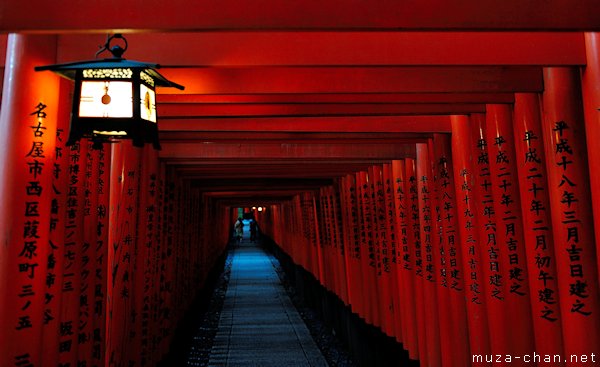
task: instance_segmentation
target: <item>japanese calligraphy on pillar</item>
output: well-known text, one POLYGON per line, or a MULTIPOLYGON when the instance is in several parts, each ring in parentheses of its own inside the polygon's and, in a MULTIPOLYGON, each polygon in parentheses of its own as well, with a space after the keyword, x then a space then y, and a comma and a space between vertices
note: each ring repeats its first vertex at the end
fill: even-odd
POLYGON ((95 224, 95 233, 96 235, 93 254, 94 258, 93 267, 93 309, 92 311, 94 316, 92 342, 92 359, 94 367, 103 365, 105 350, 105 346, 106 293, 107 283, 108 229, 108 208, 110 204, 109 199, 110 194, 108 184, 110 179, 109 174, 109 168, 110 156, 104 144, 97 152, 97 177, 95 189, 98 195, 95 208, 93 206, 94 215, 96 219, 95 224))
POLYGON ((549 322, 556 322, 560 314, 558 300, 552 230, 550 224, 549 205, 544 162, 544 149, 538 116, 536 125, 522 126, 526 124, 515 124, 515 135, 517 131, 521 135, 516 137, 517 151, 521 156, 522 165, 518 164, 521 182, 525 183, 524 187, 520 190, 522 195, 524 216, 526 227, 525 233, 529 248, 533 248, 534 262, 537 276, 532 278, 537 280, 537 284, 532 283, 532 292, 536 293, 539 305, 533 308, 538 310, 535 316, 549 322))
POLYGON ((43 357, 46 363, 56 364, 58 360, 58 341, 56 337, 58 333, 58 325, 60 318, 60 306, 63 260, 64 229, 66 188, 67 179, 65 166, 69 155, 64 152, 66 136, 63 128, 57 128, 52 171, 52 192, 50 212, 49 240, 48 238, 49 249, 47 265, 45 306, 44 313, 44 324, 43 357))
POLYGON ((377 229, 379 237, 381 264, 381 272, 388 274, 391 272, 390 255, 389 233, 388 232, 389 221, 387 217, 387 213, 386 194, 384 186, 384 179, 381 167, 378 171, 378 178, 375 182, 375 190, 374 192, 376 200, 377 220, 377 229))
POLYGON ((425 252, 424 251, 423 271, 422 275, 424 279, 430 282, 435 282, 435 278, 433 256, 433 220, 432 216, 435 215, 432 209, 432 199, 430 189, 430 180, 433 179, 428 169, 427 172, 423 171, 418 176, 418 201, 420 205, 419 222, 420 220, 422 234, 421 237, 421 248, 424 248, 425 252))
POLYGON ((416 174, 408 176, 409 194, 411 205, 410 212, 412 225, 412 229, 414 241, 414 263, 415 275, 424 278, 423 265, 422 242, 420 226, 419 196, 418 198, 419 191, 416 174))
POLYGON ((466 249, 467 256, 466 256, 468 267, 470 271, 468 277, 465 277, 465 284, 467 285, 470 302, 478 305, 482 304, 481 295, 482 289, 481 280, 481 276, 478 272, 479 267, 480 249, 477 245, 477 234, 474 227, 476 209, 473 206, 472 202, 473 198, 472 187, 473 183, 472 178, 472 174, 467 167, 460 167, 459 172, 459 176, 461 177, 460 190, 461 195, 458 199, 464 203, 462 206, 463 209, 461 214, 464 222, 464 230, 466 234, 465 238, 460 237, 463 242, 463 249, 466 249))
MULTIPOLYGON (((29 335, 42 331, 43 324, 52 316, 47 314, 40 320, 38 313, 45 305, 40 302, 48 302, 48 294, 44 286, 44 280, 47 264, 48 245, 47 226, 45 209, 42 199, 51 188, 45 184, 43 178, 49 175, 43 171, 48 170, 46 157, 50 155, 45 149, 43 137, 46 129, 47 106, 40 101, 32 110, 28 117, 28 127, 31 135, 27 135, 27 149, 21 152, 25 158, 26 185, 21 188, 24 195, 22 226, 16 233, 22 233, 22 239, 14 246, 18 248, 16 262, 12 264, 18 269, 17 278, 9 280, 16 283, 17 297, 14 301, 16 309, 16 319, 10 320, 12 328, 19 334, 29 335)), ((30 358, 37 352, 33 349, 25 353, 17 350, 14 359, 16 366, 25 365, 31 365, 30 358)))
POLYGON ((394 181, 393 185, 394 189, 395 201, 397 222, 397 226, 399 235, 398 242, 398 248, 397 261, 402 269, 412 271, 411 258, 411 250, 409 244, 408 230, 413 230, 409 228, 407 217, 409 214, 407 207, 405 185, 404 165, 399 162, 393 162, 394 166, 394 181))
POLYGON ((96 183, 98 179, 97 158, 97 153, 92 148, 92 142, 88 140, 87 145, 84 173, 85 177, 83 185, 83 224, 84 228, 83 239, 79 254, 81 258, 80 276, 79 319, 77 332, 78 352, 78 364, 88 364, 91 362, 92 350, 92 342, 93 324, 92 311, 94 291, 93 267, 95 263, 95 246, 97 235, 96 227, 97 219, 95 209, 97 207, 98 195, 95 189, 96 183))
POLYGON ((78 334, 80 303, 80 268, 82 259, 81 252, 83 236, 83 218, 82 214, 85 176, 85 159, 86 149, 79 142, 69 148, 69 163, 67 169, 68 183, 66 199, 66 211, 62 283, 62 292, 61 319, 59 327, 59 358, 62 365, 73 366, 77 361, 78 334))
POLYGON ((388 220, 389 236, 389 260, 394 268, 399 263, 398 258, 398 252, 396 224, 396 216, 394 196, 393 176, 391 171, 392 169, 391 164, 387 164, 384 168, 384 180, 385 202, 386 203, 385 214, 388 220))
POLYGON ((373 225, 372 193, 372 177, 366 176, 367 179, 363 182, 362 190, 363 212, 367 247, 368 259, 368 265, 376 270, 377 267, 377 261, 375 251, 375 242, 376 240, 373 225))
POLYGON ((560 194, 560 200, 562 216, 562 238, 566 238, 566 242, 562 245, 568 255, 571 281, 568 297, 572 306, 570 311, 585 316, 589 316, 595 311, 586 305, 586 300, 589 296, 587 284, 588 284, 586 272, 581 260, 585 256, 584 249, 580 244, 579 234, 582 229, 578 210, 579 202, 582 198, 577 195, 577 187, 579 183, 571 174, 571 166, 574 162, 573 154, 577 147, 571 144, 572 131, 567 121, 556 121, 553 130, 556 135, 554 146, 556 166, 561 170, 561 180, 555 188, 560 194))
POLYGON ((519 201, 517 187, 517 181, 513 171, 515 166, 511 168, 511 164, 514 165, 512 152, 510 151, 511 143, 502 135, 498 135, 494 138, 492 150, 489 151, 494 153, 493 161, 490 165, 494 168, 494 186, 491 188, 500 194, 495 196, 500 200, 494 204, 502 210, 498 212, 498 218, 503 222, 497 238, 504 241, 502 245, 508 250, 508 292, 522 297, 527 296, 526 271, 524 267, 525 259, 520 256, 523 250, 520 235, 520 213, 519 201))
MULTIPOLYGON (((437 163, 437 169, 440 203, 442 215, 444 244, 447 246, 447 269, 450 273, 441 279, 448 278, 448 284, 450 289, 458 292, 463 290, 463 279, 458 250, 456 242, 458 238, 456 228, 456 215, 454 195, 454 184, 453 175, 451 171, 452 167, 449 163, 451 161, 451 157, 447 155, 450 151, 443 150, 438 158, 437 163)), ((440 258, 444 259, 444 254, 442 253, 440 258)))
POLYGON ((477 160, 475 168, 477 186, 474 199, 481 204, 476 215, 483 220, 480 225, 483 230, 480 237, 485 240, 485 245, 487 248, 487 253, 488 265, 487 269, 488 279, 487 283, 490 290, 489 295, 496 300, 504 300, 503 287, 503 277, 500 270, 500 250, 497 243, 496 236, 496 213, 494 209, 494 200, 491 185, 491 176, 489 162, 488 143, 484 136, 480 135, 476 143, 477 160))
POLYGON ((358 217, 358 212, 357 191, 355 182, 356 180, 355 176, 349 175, 347 180, 348 184, 348 192, 351 230, 352 246, 350 250, 351 256, 356 259, 361 259, 361 250, 360 246, 361 242, 360 229, 358 217))

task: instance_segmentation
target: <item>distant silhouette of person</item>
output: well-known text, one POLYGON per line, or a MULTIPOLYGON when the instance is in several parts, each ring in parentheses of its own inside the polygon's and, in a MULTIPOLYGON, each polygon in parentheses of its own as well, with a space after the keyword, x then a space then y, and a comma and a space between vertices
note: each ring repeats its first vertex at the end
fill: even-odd
POLYGON ((243 229, 244 225, 241 216, 236 222, 234 228, 236 236, 239 242, 241 242, 243 237, 243 229))
POLYGON ((257 224, 255 220, 251 220, 250 223, 250 239, 253 243, 256 239, 257 229, 257 224))

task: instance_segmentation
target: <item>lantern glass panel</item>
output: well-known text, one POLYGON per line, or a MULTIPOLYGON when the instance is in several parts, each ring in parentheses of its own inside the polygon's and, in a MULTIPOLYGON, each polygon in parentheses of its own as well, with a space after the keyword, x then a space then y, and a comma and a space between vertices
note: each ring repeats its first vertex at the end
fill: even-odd
POLYGON ((156 105, 155 92, 144 84, 140 84, 140 111, 142 119, 156 123, 157 122, 156 111, 156 105))
POLYGON ((133 117, 133 96, 132 83, 125 81, 84 81, 81 82, 81 91, 79 103, 79 117, 97 117, 120 118, 129 118, 133 117))

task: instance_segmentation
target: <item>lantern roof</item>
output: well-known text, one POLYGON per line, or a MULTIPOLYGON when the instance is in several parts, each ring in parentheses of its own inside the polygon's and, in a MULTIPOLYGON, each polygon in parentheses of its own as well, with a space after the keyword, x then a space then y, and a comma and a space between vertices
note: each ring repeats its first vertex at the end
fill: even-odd
POLYGON ((128 68, 143 71, 153 78, 157 86, 162 87, 171 87, 183 90, 184 86, 178 84, 167 79, 156 70, 161 66, 156 64, 137 61, 114 57, 113 58, 97 59, 67 63, 39 66, 35 67, 35 71, 51 71, 71 80, 75 80, 77 70, 92 69, 107 69, 116 68, 123 69, 128 68))

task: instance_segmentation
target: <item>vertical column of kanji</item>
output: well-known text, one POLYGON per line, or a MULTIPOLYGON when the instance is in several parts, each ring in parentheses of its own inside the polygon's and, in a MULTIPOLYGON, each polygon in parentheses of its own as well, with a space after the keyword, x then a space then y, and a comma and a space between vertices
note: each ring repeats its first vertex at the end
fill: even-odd
POLYGON ((437 302, 437 295, 434 258, 433 250, 436 239, 438 238, 435 232, 435 225, 434 221, 436 201, 432 193, 434 189, 434 179, 433 177, 428 144, 417 144, 416 173, 418 184, 419 217, 421 236, 421 246, 424 250, 423 271, 423 291, 427 362, 424 365, 439 366, 441 363, 439 325, 439 320, 437 302))
POLYGON ((488 141, 486 135, 485 114, 471 114, 471 120, 472 125, 471 129, 473 149, 474 153, 473 158, 476 162, 473 174, 474 178, 472 199, 475 204, 476 211, 473 220, 482 218, 477 227, 476 226, 481 244, 480 248, 484 251, 481 256, 484 281, 485 301, 487 312, 491 352, 495 354, 507 354, 507 339, 504 329, 509 320, 505 308, 504 278, 501 272, 500 251, 496 236, 496 213, 494 207, 494 198, 491 187, 491 176, 489 164, 488 141))
POLYGON ((449 331, 450 349, 447 354, 443 354, 444 361, 451 361, 448 365, 459 366, 467 366, 470 362, 470 352, 465 296, 465 279, 462 262, 462 250, 459 246, 462 239, 459 232, 457 222, 458 212, 457 214, 455 195, 456 195, 450 135, 440 134, 435 134, 433 139, 435 151, 435 158, 438 181, 437 185, 439 192, 442 216, 443 237, 445 246, 446 258, 446 276, 449 290, 448 294, 450 306, 448 322, 449 322, 449 331))
POLYGON ((83 240, 80 252, 81 260, 81 266, 80 270, 81 280, 79 295, 79 321, 77 327, 78 364, 83 365, 92 365, 92 340, 93 326, 92 303, 94 295, 94 276, 93 271, 95 255, 95 247, 97 239, 97 225, 98 219, 96 211, 98 196, 97 188, 98 176, 98 150, 93 150, 91 141, 87 141, 84 166, 83 203, 83 240))
POLYGON ((67 169, 68 183, 66 201, 66 211, 64 243, 64 252, 62 274, 62 291, 61 314, 59 326, 59 363, 68 366, 76 366, 78 359, 78 330, 80 319, 81 287, 83 283, 81 274, 83 261, 84 235, 84 201, 86 177, 85 168, 88 147, 87 141, 83 140, 70 147, 69 154, 69 163, 67 169))
POLYGON ((353 258, 353 244, 351 223, 349 206, 347 176, 340 177, 338 189, 339 191, 339 206, 341 218, 341 237, 344 244, 344 260, 343 258, 345 273, 345 284, 347 291, 347 305, 356 312, 356 299, 355 281, 356 273, 352 262, 353 258))
MULTIPOLYGON (((516 93, 515 97, 514 116, 514 129, 516 153, 516 161, 519 177, 519 185, 522 202, 522 210, 529 282, 531 293, 530 299, 533 319, 536 352, 543 355, 563 354, 563 346, 556 268, 556 260, 554 256, 554 242, 551 225, 547 182, 546 177, 544 146, 542 138, 539 98, 537 94, 516 93)), ((562 366, 563 362, 552 362, 551 366, 562 366)), ((540 361, 538 365, 550 365, 540 361)))
POLYGON ((366 322, 372 324, 373 322, 373 314, 372 310, 373 306, 371 275, 369 264, 369 253, 367 245, 368 240, 367 227, 365 216, 365 205, 364 188, 363 184, 366 177, 366 172, 360 171, 355 174, 356 180, 356 190, 358 223, 360 239, 360 273, 362 274, 361 279, 361 288, 363 291, 363 304, 364 314, 363 316, 366 322))
POLYGON ((53 153, 55 141, 59 83, 58 78, 50 73, 34 73, 34 66, 55 62, 56 52, 56 37, 27 36, 10 34, 8 38, 7 54, 0 119, 0 163, 4 171, 0 182, 0 194, 3 201, 0 207, 0 238, 2 245, 0 253, 0 336, 0 366, 41 366, 42 344, 48 256, 51 252, 49 246, 49 214, 51 210, 53 153))
MULTIPOLYGON (((316 246, 314 232, 313 209, 313 197, 312 192, 306 192, 302 194, 302 211, 304 224, 305 228, 307 260, 306 269, 315 275, 318 271, 318 261, 316 251, 316 246)), ((264 216, 264 209, 260 216, 264 216)))
POLYGON ((380 317, 378 283, 375 243, 375 235, 373 225, 373 218, 371 186, 372 181, 370 172, 360 172, 362 189, 362 219, 365 224, 365 247, 367 256, 365 256, 366 273, 366 277, 369 297, 370 321, 373 325, 381 327, 380 317))
POLYGON ((316 209, 317 233, 318 233, 320 254, 319 261, 319 271, 321 284, 330 291, 329 280, 330 282, 330 266, 328 266, 329 254, 329 237, 327 231, 327 219, 324 214, 326 205, 323 189, 320 187, 316 209))
MULTIPOLYGON (((312 247, 310 237, 310 226, 308 217, 310 209, 310 198, 307 192, 300 193, 300 195, 301 224, 303 241, 303 249, 304 264, 301 265, 307 270, 311 271, 311 264, 312 258, 311 249, 312 247)), ((261 211, 256 218, 261 220, 259 223, 263 222, 261 218, 263 216, 261 211)))
POLYGON ((97 167, 97 185, 95 188, 98 197, 97 201, 97 205, 94 209, 97 217, 96 228, 90 229, 95 231, 97 236, 94 244, 93 261, 93 276, 94 280, 93 285, 94 290, 93 295, 93 323, 92 346, 92 366, 104 366, 106 354, 106 327, 107 315, 106 308, 108 301, 107 297, 108 275, 109 270, 107 261, 109 249, 109 219, 110 195, 111 152, 110 147, 104 143, 98 152, 97 167))
POLYGON ((374 208, 374 228, 377 238, 376 244, 377 262, 377 272, 379 279, 380 300, 382 319, 382 330, 389 336, 395 336, 395 320, 391 287, 390 264, 389 257, 388 222, 386 216, 386 210, 385 195, 383 183, 383 168, 380 164, 372 166, 373 174, 373 189, 372 193, 374 208))
MULTIPOLYGON (((456 213, 460 236, 459 252, 462 259, 462 264, 466 303, 469 343, 470 350, 472 355, 490 355, 489 332, 485 304, 487 298, 481 296, 486 283, 482 268, 485 254, 483 246, 477 231, 478 223, 477 209, 475 205, 474 190, 474 177, 473 162, 475 158, 469 130, 470 126, 468 117, 453 115, 451 119, 452 127, 452 137, 451 141, 454 185, 456 200, 457 213, 456 213)), ((487 364, 481 363, 477 366, 487 364)))
MULTIPOLYGON (((54 149, 52 153, 52 163, 49 167, 52 171, 50 216, 49 221, 49 237, 48 241, 49 249, 47 260, 47 273, 45 281, 45 298, 42 349, 42 360, 49 365, 55 366, 58 362, 58 340, 60 316, 62 273, 64 250, 64 223, 66 212, 66 190, 67 182, 66 167, 68 163, 68 155, 65 147, 66 133, 68 129, 71 103, 70 92, 71 83, 65 79, 61 77, 57 116, 56 137, 54 149)), ((43 189, 37 189, 36 193, 43 194, 43 189)))
POLYGON ((418 179, 415 160, 411 158, 405 158, 405 165, 406 172, 405 177, 405 190, 408 194, 406 197, 406 206, 409 210, 407 219, 408 229, 408 240, 411 258, 414 259, 413 268, 410 278, 414 281, 415 309, 415 313, 416 328, 412 335, 415 342, 414 354, 413 358, 416 356, 422 365, 427 366, 427 348, 425 322, 424 287, 424 271, 419 202, 419 192, 418 179))
POLYGON ((108 289, 110 293, 107 312, 110 316, 107 321, 107 355, 108 363, 133 363, 135 358, 129 354, 129 336, 132 331, 131 312, 132 308, 131 291, 133 272, 133 261, 137 223, 138 192, 140 173, 140 157, 141 149, 133 147, 129 141, 113 145, 111 171, 111 187, 109 228, 109 261, 108 266, 110 270, 108 289))
POLYGON ((383 187, 385 206, 385 216, 387 224, 387 231, 386 231, 388 247, 388 251, 387 255, 389 267, 389 282, 390 292, 394 314, 394 328, 396 341, 403 342, 402 323, 402 309, 400 305, 401 295, 405 289, 399 287, 398 270, 398 254, 397 243, 396 220, 394 200, 394 193, 392 173, 392 167, 391 163, 387 163, 382 166, 383 170, 383 187))
POLYGON ((535 348, 533 335, 530 298, 523 232, 521 206, 515 156, 514 140, 512 128, 512 112, 509 105, 488 105, 486 119, 488 148, 491 159, 490 164, 492 191, 495 198, 494 204, 498 219, 497 228, 497 240, 500 248, 501 260, 505 266, 501 270, 506 281, 505 288, 505 309, 508 313, 512 322, 505 325, 504 330, 509 342, 508 353, 512 355, 523 355, 531 352, 535 348))
POLYGON ((352 276, 351 281, 353 285, 353 302, 352 306, 354 311, 364 318, 366 313, 364 303, 363 277, 363 273, 361 267, 362 249, 361 245, 360 232, 358 200, 356 180, 356 175, 352 174, 346 176, 347 194, 347 205, 349 229, 350 243, 348 250, 349 261, 352 272, 352 276))
POLYGON ((338 238, 335 210, 334 192, 332 186, 327 186, 326 190, 327 194, 328 208, 328 214, 330 226, 331 250, 331 261, 330 266, 332 267, 333 283, 336 294, 340 297, 342 292, 341 285, 341 279, 339 250, 340 242, 338 238))
POLYGON ((409 351, 409 357, 412 359, 418 359, 417 340, 416 310, 415 306, 416 300, 415 290, 414 257, 412 253, 414 248, 414 238, 411 223, 410 213, 412 202, 410 202, 408 187, 408 180, 406 174, 406 164, 404 160, 393 160, 392 167, 395 214, 395 226, 398 245, 397 246, 397 262, 398 292, 401 296, 400 301, 400 312, 402 319, 402 340, 405 349, 409 351))
MULTIPOLYGON (((309 220, 309 228, 311 236, 311 271, 315 278, 320 279, 321 269, 321 263, 320 246, 317 229, 318 225, 316 221, 316 196, 315 192, 311 192, 310 195, 309 220)), ((272 215, 269 216, 272 218, 272 215)))
MULTIPOLYGON (((585 121, 585 128, 587 141, 587 145, 591 146, 600 140, 600 33, 596 32, 585 33, 586 59, 586 64, 582 74, 582 81, 585 121)), ((588 152, 588 159, 590 182, 592 188, 596 188, 600 187, 600 152, 596 149, 590 149, 588 152)), ((595 237, 596 243, 600 243, 600 191, 591 189, 592 203, 592 207, 594 214, 594 219, 595 237)), ((597 265, 600 269, 600 250, 596 252, 598 262, 597 265)))
MULTIPOLYGON (((298 233, 297 234, 295 241, 294 251, 297 258, 298 264, 305 268, 306 268, 306 262, 304 240, 304 219, 302 213, 302 205, 301 196, 302 195, 298 194, 293 197, 295 215, 298 220, 296 224, 298 233)), ((255 221, 258 216, 255 215, 255 221)))
POLYGON ((339 280, 339 284, 341 293, 340 296, 347 306, 349 303, 347 277, 346 259, 347 245, 346 239, 344 235, 343 218, 341 206, 341 192, 340 183, 338 180, 332 188, 333 205, 335 220, 335 228, 338 245, 338 254, 339 280))
POLYGON ((139 356, 139 365, 144 366, 150 365, 149 344, 149 334, 151 291, 153 285, 152 278, 152 249, 154 244, 155 232, 158 165, 158 154, 150 145, 146 145, 143 150, 140 185, 139 222, 139 232, 137 237, 133 285, 134 305, 135 334, 132 343, 134 352, 139 356))
POLYGON ((159 332, 161 325, 160 309, 161 307, 161 284, 162 250, 164 235, 166 230, 165 219, 165 205, 164 205, 166 193, 165 176, 165 163, 161 162, 158 167, 156 194, 156 208, 155 227, 152 247, 150 280, 152 285, 150 289, 150 300, 149 337, 150 365, 155 365, 159 360, 162 355, 161 347, 159 339, 159 332))
POLYGON ((333 194, 331 185, 324 188, 326 208, 325 212, 327 224, 327 231, 329 239, 329 255, 328 268, 330 268, 331 281, 330 285, 333 292, 339 296, 340 287, 339 282, 339 268, 338 263, 339 263, 337 254, 339 245, 337 239, 335 228, 335 219, 333 205, 333 194))
POLYGON ((161 344, 161 352, 164 356, 168 351, 168 331, 172 326, 172 320, 173 288, 174 282, 173 269, 176 269, 176 256, 174 253, 174 245, 177 233, 176 226, 177 209, 180 205, 177 201, 177 177, 172 167, 167 167, 167 194, 165 199, 166 213, 166 231, 161 255, 163 259, 161 271, 161 278, 162 304, 160 309, 161 321, 161 325, 159 333, 161 344))
MULTIPOLYGON (((451 310, 451 303, 449 285, 450 281, 449 260, 450 244, 444 232, 448 223, 445 217, 444 209, 443 184, 448 185, 448 174, 447 170, 440 169, 440 162, 443 166, 444 160, 440 158, 442 153, 437 144, 442 143, 439 135, 435 135, 437 139, 428 141, 430 167, 432 171, 429 186, 431 205, 434 209, 432 214, 431 247, 431 253, 436 286, 435 291, 436 302, 438 306, 438 318, 440 341, 440 355, 442 366, 451 366, 453 362, 451 356, 453 352, 451 343, 453 342, 450 314, 451 310), (446 176, 442 177, 440 173, 446 176)), ((429 254, 426 247, 426 253, 429 258, 429 254)))
POLYGON ((588 176, 584 123, 580 96, 578 70, 573 68, 544 68, 543 121, 542 127, 546 156, 551 214, 554 231, 556 264, 558 279, 558 289, 561 300, 560 304, 565 354, 584 354, 597 353, 600 342, 600 313, 598 281, 598 271, 596 265, 596 252, 588 176))

